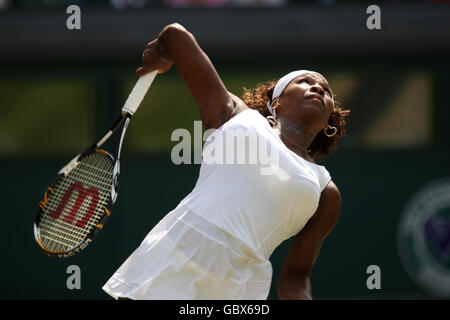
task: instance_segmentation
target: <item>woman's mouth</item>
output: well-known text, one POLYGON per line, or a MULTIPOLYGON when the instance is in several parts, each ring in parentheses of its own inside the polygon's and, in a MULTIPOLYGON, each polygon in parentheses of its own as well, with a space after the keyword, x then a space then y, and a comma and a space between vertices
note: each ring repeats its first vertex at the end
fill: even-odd
POLYGON ((320 95, 316 94, 312 94, 308 96, 307 95, 306 99, 310 99, 319 101, 323 107, 324 103, 323 99, 320 95))

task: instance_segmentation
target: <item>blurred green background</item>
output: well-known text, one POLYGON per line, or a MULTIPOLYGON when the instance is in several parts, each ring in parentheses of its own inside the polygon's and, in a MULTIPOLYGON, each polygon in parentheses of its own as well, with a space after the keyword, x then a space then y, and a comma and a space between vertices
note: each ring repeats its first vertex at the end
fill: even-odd
MULTIPOLYGON (((79 2, 82 12, 82 30, 69 32, 65 26, 67 2, 5 2, 7 6, 0 12, 0 187, 3 218, 0 239, 2 250, 0 288, 0 299, 110 299, 100 288, 157 222, 191 191, 198 175, 199 165, 176 165, 171 162, 170 152, 175 143, 169 137, 176 128, 186 128, 193 134, 194 120, 200 120, 193 98, 175 69, 157 78, 129 127, 122 155, 119 198, 104 229, 90 246, 78 255, 67 259, 50 258, 41 253, 34 241, 32 226, 41 196, 59 169, 108 129, 136 81, 135 70, 139 65, 142 48, 157 35, 164 25, 177 21, 190 29, 213 62, 229 91, 240 96, 244 87, 251 88, 297 69, 317 70, 327 78, 343 107, 352 109, 346 136, 335 153, 322 161, 341 190, 343 205, 339 222, 324 244, 312 276, 313 297, 317 299, 433 299, 442 297, 417 284, 413 276, 406 271, 397 244, 400 219, 413 195, 427 183, 450 175, 450 152, 449 137, 450 104, 449 23, 441 17, 448 16, 449 7, 424 1, 411 4, 382 5, 382 30, 368 31, 365 25, 367 4, 335 1, 281 3, 275 7, 230 5, 212 9, 199 6, 176 10, 161 3, 126 6, 125 10, 111 9, 111 2, 79 2), (78 264, 82 273, 81 290, 68 290, 66 268, 78 264), (366 268, 377 264, 381 271, 381 290, 368 290, 366 268)), ((287 240, 272 255, 274 279, 269 299, 276 299, 276 280, 289 244, 287 240)), ((450 227, 442 231, 444 240, 450 238, 450 227)))

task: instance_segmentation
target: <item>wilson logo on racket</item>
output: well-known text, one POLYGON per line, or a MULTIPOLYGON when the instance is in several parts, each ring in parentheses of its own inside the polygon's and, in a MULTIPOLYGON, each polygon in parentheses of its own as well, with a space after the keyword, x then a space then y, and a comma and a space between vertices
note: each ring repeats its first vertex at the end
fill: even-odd
POLYGON ((99 191, 93 187, 86 189, 84 187, 80 182, 74 182, 67 189, 62 198, 56 210, 49 212, 49 216, 55 219, 58 219, 66 206, 71 197, 74 192, 77 192, 78 196, 69 214, 65 216, 62 220, 67 223, 72 223, 77 213, 80 209, 86 199, 90 196, 91 201, 88 209, 82 218, 76 222, 76 225, 81 228, 83 228, 89 220, 95 211, 96 208, 99 201, 99 191))
POLYGON ((62 258, 73 256, 88 246, 102 228, 110 214, 110 209, 116 200, 118 192, 118 179, 120 171, 120 153, 125 134, 130 120, 136 111, 156 75, 156 71, 139 78, 124 106, 120 115, 106 134, 83 152, 77 156, 59 171, 55 181, 45 192, 44 199, 40 202, 38 213, 35 219, 34 230, 35 239, 39 247, 48 255, 62 258), (115 157, 106 151, 99 148, 122 126, 122 132, 116 150, 115 157))

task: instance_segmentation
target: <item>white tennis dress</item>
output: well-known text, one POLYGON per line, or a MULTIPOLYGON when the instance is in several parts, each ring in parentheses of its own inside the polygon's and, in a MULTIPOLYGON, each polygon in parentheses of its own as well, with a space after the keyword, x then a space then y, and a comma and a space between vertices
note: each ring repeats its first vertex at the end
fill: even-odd
POLYGON ((102 288, 114 298, 123 297, 142 300, 153 299, 250 299, 267 299, 272 281, 272 268, 269 258, 276 247, 285 240, 298 233, 317 209, 321 192, 331 179, 325 167, 306 161, 287 148, 263 116, 256 110, 248 109, 235 116, 208 137, 203 148, 203 159, 198 180, 193 190, 151 230, 141 244, 112 276, 102 288), (244 153, 247 158, 239 158, 244 153))

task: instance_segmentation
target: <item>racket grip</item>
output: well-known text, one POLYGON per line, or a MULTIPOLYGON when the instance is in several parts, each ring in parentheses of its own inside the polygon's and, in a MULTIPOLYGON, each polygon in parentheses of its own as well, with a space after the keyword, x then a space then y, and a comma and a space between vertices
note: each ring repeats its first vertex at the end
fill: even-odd
POLYGON ((135 113, 139 106, 157 74, 157 70, 140 77, 137 82, 125 103, 124 107, 122 108, 122 112, 126 112, 132 115, 135 113))

